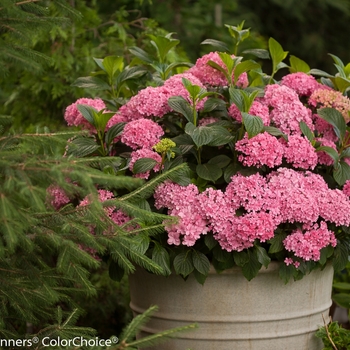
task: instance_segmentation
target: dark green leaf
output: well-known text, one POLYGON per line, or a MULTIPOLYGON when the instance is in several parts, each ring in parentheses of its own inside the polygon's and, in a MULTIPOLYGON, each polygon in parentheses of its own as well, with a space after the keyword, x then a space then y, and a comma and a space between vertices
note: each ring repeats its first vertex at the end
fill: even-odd
POLYGON ((202 110, 203 113, 208 113, 213 111, 214 110, 226 110, 226 103, 224 100, 217 98, 212 97, 212 98, 207 99, 204 104, 204 106, 202 110))
POLYGON ((331 147, 327 146, 319 146, 321 147, 317 147, 316 152, 324 152, 328 154, 334 161, 336 164, 339 160, 339 155, 337 151, 331 147))
POLYGON ((157 163, 157 161, 151 158, 141 158, 143 159, 138 159, 134 164, 133 169, 133 173, 136 174, 143 173, 153 169, 157 163))
POLYGON ((243 51, 244 54, 250 54, 255 56, 261 59, 270 59, 270 55, 268 51, 269 50, 261 49, 248 49, 243 51))
POLYGON ((195 268, 194 273, 194 274, 196 281, 202 285, 204 285, 205 281, 207 277, 207 275, 202 274, 198 271, 195 268))
POLYGON ((229 131, 225 128, 219 125, 213 125, 211 126, 207 126, 207 130, 208 128, 211 136, 211 140, 207 145, 214 147, 221 146, 226 144, 232 141, 234 138, 229 131))
POLYGON ((181 96, 173 96, 168 99, 168 105, 175 111, 181 114, 186 118, 188 122, 194 123, 194 112, 192 107, 187 100, 186 100, 181 96))
POLYGON ((193 265, 197 271, 201 273, 203 275, 208 275, 210 267, 210 263, 208 258, 207 258, 205 254, 204 254, 199 251, 194 250, 192 253, 193 265))
POLYGON ((89 155, 93 153, 100 148, 100 146, 96 144, 96 143, 95 139, 86 137, 77 137, 69 142, 68 147, 68 154, 78 157, 84 157, 89 155))
POLYGON ((205 163, 207 164, 198 164, 196 167, 196 171, 198 175, 199 176, 204 179, 210 181, 214 182, 219 179, 222 175, 222 170, 215 165, 213 164, 205 163))
POLYGON ((341 143, 343 143, 346 131, 346 124, 344 118, 341 113, 337 110, 332 108, 322 108, 317 110, 317 114, 323 119, 332 125, 336 134, 340 140, 341 143))
POLYGON ((281 263, 279 271, 279 275, 282 280, 286 285, 293 276, 295 271, 295 267, 292 265, 288 265, 288 267, 285 263, 281 263))
POLYGON ((346 162, 342 161, 341 160, 338 164, 334 165, 333 176, 336 182, 341 186, 343 186, 347 180, 350 180, 350 167, 346 162))
POLYGON ((201 126, 193 128, 192 127, 189 122, 185 128, 185 132, 191 136, 193 141, 196 145, 198 148, 204 146, 202 145, 207 145, 213 140, 214 136, 211 127, 201 126))
POLYGON ((335 272, 343 270, 346 266, 349 260, 348 261, 349 253, 350 253, 348 247, 344 244, 339 244, 335 247, 334 252, 333 267, 334 267, 335 272))
POLYGON ((124 122, 120 123, 118 123, 109 128, 109 129, 106 134, 105 139, 107 145, 111 144, 112 141, 123 132, 124 126, 127 124, 124 122))
POLYGON ((207 39, 200 43, 203 45, 211 45, 216 49, 219 51, 228 52, 230 51, 228 47, 224 42, 213 39, 207 39))
POLYGON ((233 254, 234 261, 237 266, 241 266, 241 267, 248 263, 250 257, 248 251, 244 250, 240 252, 238 252, 234 251, 233 254))
POLYGON ((275 127, 268 126, 264 126, 263 131, 265 131, 269 133, 270 135, 275 136, 280 136, 284 137, 288 142, 288 136, 285 134, 279 129, 275 127))
POLYGON ((83 116, 91 125, 95 126, 95 113, 96 115, 98 111, 94 108, 90 106, 82 104, 78 104, 77 107, 79 111, 83 116))
POLYGON ((101 79, 97 77, 92 77, 88 76, 90 77, 81 77, 75 80, 72 86, 75 86, 81 88, 96 90, 101 91, 108 90, 111 88, 110 87, 106 82, 101 79))
POLYGON ((204 242, 206 246, 207 246, 209 250, 212 250, 218 243, 217 239, 216 241, 215 238, 211 235, 213 234, 206 234, 204 237, 204 242))
POLYGON ((311 142, 313 141, 315 137, 314 134, 307 125, 304 121, 299 122, 300 128, 305 137, 311 142))
POLYGON ((310 67, 306 62, 295 56, 291 55, 289 61, 290 61, 291 71, 293 73, 298 72, 302 72, 307 73, 310 71, 310 67))
POLYGON ((219 155, 212 158, 208 161, 208 164, 211 164, 216 166, 221 169, 225 167, 231 162, 231 158, 225 155, 219 155))
POLYGON ((267 268, 270 262, 271 262, 271 258, 268 255, 266 251, 263 247, 259 246, 256 246, 257 254, 258 261, 265 267, 267 268))
POLYGON ((152 57, 146 52, 140 48, 138 47, 130 47, 129 50, 130 52, 142 61, 148 63, 152 63, 153 61, 152 57))
POLYGON ((260 269, 261 269, 262 265, 259 261, 257 252, 258 251, 254 250, 252 251, 248 251, 249 257, 249 261, 245 264, 242 267, 242 272, 245 278, 249 281, 256 277, 260 269))
POLYGON ((119 74, 116 80, 116 85, 119 86, 123 83, 129 80, 136 79, 140 78, 141 77, 147 73, 147 71, 146 70, 139 67, 134 67, 123 70, 120 74, 119 74))
POLYGON ((244 125, 249 137, 250 138, 255 136, 261 132, 263 130, 264 126, 262 119, 260 117, 251 115, 247 113, 242 112, 242 116, 244 125))
POLYGON ((271 254, 277 253, 283 250, 284 248, 283 242, 287 235, 286 233, 282 232, 275 234, 275 236, 271 239, 269 240, 270 246, 268 253, 271 254))
POLYGON ((182 275, 184 277, 188 276, 189 274, 193 272, 194 268, 190 251, 189 251, 178 254, 177 256, 176 256, 173 263, 176 274, 182 275))
POLYGON ((229 89, 230 99, 230 103, 232 104, 234 103, 240 111, 244 111, 244 99, 242 95, 241 90, 233 87, 230 87, 229 89))
POLYGON ((171 274, 170 259, 169 253, 168 253, 166 249, 159 244, 157 243, 154 248, 152 252, 152 260, 162 267, 164 272, 164 276, 168 276, 171 274))
POLYGON ((137 235, 132 238, 133 250, 134 251, 138 252, 141 254, 145 254, 149 246, 150 242, 150 237, 146 234, 142 234, 142 233, 137 235))

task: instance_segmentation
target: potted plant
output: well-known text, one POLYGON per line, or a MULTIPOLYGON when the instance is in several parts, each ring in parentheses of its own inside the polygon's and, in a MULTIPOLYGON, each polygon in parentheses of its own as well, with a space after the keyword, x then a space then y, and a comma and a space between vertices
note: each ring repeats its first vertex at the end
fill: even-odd
MULTIPOLYGON (((136 58, 125 68, 123 58, 112 56, 95 60, 100 69, 91 76, 77 79, 76 86, 96 89, 104 99, 94 98, 82 99, 67 107, 65 118, 69 125, 81 126, 88 130, 88 134, 73 139, 67 153, 89 157, 95 154, 118 156, 118 162, 104 170, 116 174, 130 174, 147 180, 151 191, 126 193, 123 200, 150 211, 167 216, 156 232, 135 235, 134 239, 141 252, 163 268, 164 278, 139 269, 131 278, 131 305, 136 315, 150 303, 160 305, 160 311, 145 332, 150 333, 163 328, 171 318, 174 324, 197 321, 202 329, 175 342, 171 349, 190 347, 201 349, 249 348, 254 349, 320 349, 322 345, 313 334, 322 323, 322 314, 327 318, 330 305, 333 269, 340 270, 345 267, 349 254, 350 196, 350 138, 347 124, 350 120, 350 101, 347 95, 350 87, 349 66, 332 54, 338 73, 334 76, 308 66, 305 62, 294 56, 289 56, 289 64, 283 63, 289 54, 272 37, 268 43, 268 50, 246 50, 260 60, 269 58, 273 62, 270 74, 265 74, 257 60, 243 58, 245 54, 237 51, 241 42, 249 37, 249 30, 243 28, 243 23, 238 26, 227 26, 234 40, 235 56, 226 45, 215 40, 207 40, 203 43, 221 47, 201 57, 188 69, 188 64, 171 60, 171 53, 178 43, 172 36, 151 36, 151 42, 156 51, 155 57, 138 47, 129 48, 136 58), (164 181, 168 174, 175 174, 179 169, 187 171, 179 177, 164 181), (158 292, 173 293, 160 296, 151 288, 155 286, 158 292), (283 77, 276 81, 276 72, 283 77), (223 279, 227 289, 218 280, 223 279)), ((123 212, 122 201, 116 198, 108 201, 104 205, 118 205, 123 212)), ((116 276, 122 274, 117 263, 112 268, 116 276)))

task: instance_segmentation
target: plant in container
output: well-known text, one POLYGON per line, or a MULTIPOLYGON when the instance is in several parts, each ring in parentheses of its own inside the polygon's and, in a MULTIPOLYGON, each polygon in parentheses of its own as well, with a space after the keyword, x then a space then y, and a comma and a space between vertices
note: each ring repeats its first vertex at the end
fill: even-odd
MULTIPOLYGON (((101 70, 93 74, 93 86, 105 99, 85 99, 68 106, 65 115, 68 125, 80 126, 89 130, 89 134, 72 139, 72 153, 83 156, 117 155, 120 161, 110 171, 146 179, 152 191, 128 193, 124 199, 144 209, 167 215, 166 219, 156 233, 135 235, 134 239, 141 252, 162 267, 165 277, 156 276, 138 268, 131 278, 131 306, 136 315, 153 303, 161 308, 144 332, 152 333, 170 324, 178 325, 182 322, 198 322, 200 330, 176 340, 170 349, 228 349, 242 348, 259 349, 320 349, 321 343, 313 334, 322 323, 322 313, 327 318, 330 305, 333 269, 340 270, 345 267, 349 254, 350 244, 350 136, 348 129, 350 102, 348 95, 350 83, 350 67, 332 54, 338 73, 333 75, 310 67, 296 56, 289 56, 289 64, 283 63, 289 54, 271 37, 268 42, 268 50, 256 49, 239 52, 239 44, 251 33, 241 25, 227 27, 233 39, 236 55, 231 54, 225 43, 207 39, 204 44, 216 45, 221 49, 202 56, 188 69, 185 64, 170 61, 172 51, 178 43, 171 35, 150 37, 157 54, 153 55, 135 47, 130 50, 136 57, 129 67, 124 67, 122 58, 110 57, 96 60, 101 70), (128 78, 140 69, 147 72, 140 81, 146 83, 117 110, 108 113, 116 104, 108 92, 128 90, 128 78), (257 60, 245 59, 246 53, 259 59, 271 59, 272 67, 270 74, 265 74, 257 60), (182 166, 189 170, 174 181, 163 181, 166 175, 182 166), (110 85, 107 95, 103 90, 107 81, 110 85), (277 71, 282 77, 278 82, 275 78, 277 71)), ((75 83, 83 88, 90 77, 86 77, 75 83)), ((113 268, 121 275, 117 263, 113 268)), ((110 204, 117 205, 117 198, 110 204)))

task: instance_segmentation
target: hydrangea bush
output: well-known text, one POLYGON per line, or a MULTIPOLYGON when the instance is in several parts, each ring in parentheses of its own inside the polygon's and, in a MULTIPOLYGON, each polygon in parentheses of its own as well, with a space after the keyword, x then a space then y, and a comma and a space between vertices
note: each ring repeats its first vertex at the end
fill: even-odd
MULTIPOLYGON (((79 126, 88 133, 74 138, 66 152, 86 157, 99 155, 119 157, 119 163, 106 170, 115 174, 128 174, 148 182, 156 181, 157 177, 185 163, 189 171, 177 182, 166 181, 159 184, 146 198, 135 201, 140 207, 167 215, 162 231, 154 235, 135 236, 135 244, 141 244, 143 253, 151 258, 162 267, 165 275, 175 272, 185 278, 192 273, 203 284, 212 264, 218 272, 238 265, 247 279, 254 278, 262 266, 267 267, 272 260, 281 262, 280 275, 283 280, 298 279, 316 268, 322 268, 330 261, 338 271, 346 265, 350 247, 350 137, 348 124, 350 120, 350 65, 345 66, 338 57, 332 55, 338 72, 334 75, 311 68, 303 61, 294 56, 289 56, 289 64, 283 62, 289 54, 272 37, 268 43, 268 50, 248 50, 256 59, 245 59, 245 53, 236 56, 228 52, 213 51, 200 57, 194 64, 170 61, 171 53, 178 42, 169 35, 164 37, 151 38, 156 49, 155 57, 137 48, 130 48, 136 59, 127 67, 120 67, 120 58, 98 61, 101 71, 93 76, 80 79, 77 85, 100 91, 100 98, 84 98, 67 107, 65 117, 68 125, 79 126), (136 71, 139 85, 138 93, 124 100, 119 108, 120 96, 111 99, 105 93, 106 80, 110 85, 108 92, 115 90, 115 84, 124 84, 123 88, 127 91, 136 71), (272 68, 269 74, 263 72, 259 61, 270 58, 272 68), (284 76, 278 81, 274 78, 277 72, 284 76)), ((228 27, 236 46, 250 35, 242 25, 228 27)), ((125 223, 128 218, 124 213, 110 213, 125 223)), ((206 40, 206 44, 218 45, 218 41, 206 40)))

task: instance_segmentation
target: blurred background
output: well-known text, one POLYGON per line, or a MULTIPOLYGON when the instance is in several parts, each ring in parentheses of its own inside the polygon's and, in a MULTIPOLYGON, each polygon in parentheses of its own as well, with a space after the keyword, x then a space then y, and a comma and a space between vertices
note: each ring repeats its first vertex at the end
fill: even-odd
POLYGON ((33 13, 23 5, 15 7, 17 11, 10 15, 17 18, 18 22, 8 22, 10 11, 7 0, 0 0, 0 28, 0 38, 2 49, 0 53, 0 64, 4 69, 0 70, 0 114, 15 116, 16 126, 32 130, 35 124, 45 125, 55 129, 64 127, 63 114, 66 107, 80 97, 86 96, 86 91, 70 86, 78 77, 85 76, 95 69, 94 57, 102 58, 108 55, 123 55, 129 59, 128 46, 136 45, 145 48, 148 33, 161 33, 174 32, 173 37, 180 40, 179 51, 182 56, 193 63, 199 56, 213 49, 207 45, 199 45, 202 41, 209 38, 223 41, 230 45, 231 38, 225 25, 238 25, 245 19, 245 28, 251 28, 251 39, 243 45, 266 49, 268 38, 273 37, 282 45, 284 50, 304 60, 313 68, 317 68, 334 74, 336 71, 329 53, 336 55, 346 64, 350 61, 349 25, 350 21, 350 0, 266 0, 262 1, 250 0, 233 0, 229 1, 209 0, 85 0, 59 0, 55 1, 41 0, 37 3, 45 3, 46 13, 33 13), (30 64, 33 57, 29 54, 18 60, 10 53, 7 58, 5 48, 9 43, 33 49, 46 57, 37 64, 30 64), (30 28, 24 15, 29 15, 40 19, 35 28, 30 28), (64 14, 58 4, 67 5, 64 14), (58 20, 63 17, 68 18, 68 22, 58 20), (42 26, 45 21, 52 26, 42 26))

